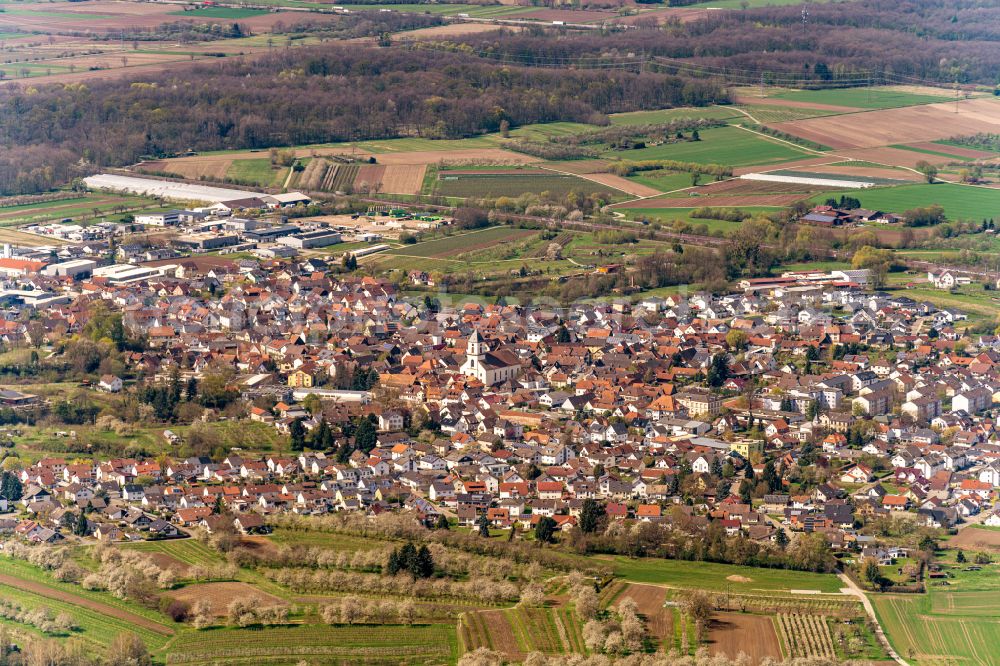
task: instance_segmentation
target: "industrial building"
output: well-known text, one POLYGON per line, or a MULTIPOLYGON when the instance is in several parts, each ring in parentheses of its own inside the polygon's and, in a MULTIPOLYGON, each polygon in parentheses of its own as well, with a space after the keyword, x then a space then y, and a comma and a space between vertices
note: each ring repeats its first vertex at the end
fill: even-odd
POLYGON ((201 234, 191 234, 179 237, 173 241, 177 245, 184 246, 196 251, 207 251, 239 244, 239 239, 237 235, 233 234, 199 233, 201 234))
POLYGON ((302 231, 298 225, 285 224, 280 225, 261 227, 244 231, 242 236, 247 240, 261 242, 273 242, 280 238, 297 234, 302 231))
POLYGON ((56 277, 70 277, 76 279, 84 279, 91 276, 94 270, 97 266, 97 262, 93 260, 82 259, 78 259, 60 263, 52 264, 44 268, 42 272, 44 275, 56 277))
POLYGON ((128 284, 170 275, 175 277, 178 267, 175 263, 158 266, 137 266, 130 264, 117 264, 94 269, 93 278, 105 278, 110 285, 128 284))
POLYGON ((278 238, 277 242, 300 249, 307 249, 327 246, 337 244, 342 242, 342 238, 340 233, 331 229, 321 229, 319 230, 299 233, 278 238))

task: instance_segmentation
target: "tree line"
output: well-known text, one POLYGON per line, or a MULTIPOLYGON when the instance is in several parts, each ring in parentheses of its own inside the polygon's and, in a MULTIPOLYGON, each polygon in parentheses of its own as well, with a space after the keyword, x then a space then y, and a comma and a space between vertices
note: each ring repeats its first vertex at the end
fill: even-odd
MULTIPOLYGON (((31 92, 15 88, 0 101, 0 194, 19 194, 47 189, 76 175, 81 157, 94 168, 132 163, 144 157, 167 156, 184 150, 255 149, 290 145, 417 135, 430 138, 457 138, 498 131, 502 123, 514 126, 550 121, 607 122, 606 113, 667 107, 691 102, 687 80, 671 75, 622 73, 613 77, 594 71, 559 71, 511 67, 454 54, 329 44, 281 51, 251 60, 233 60, 193 65, 182 74, 169 72, 144 75, 144 80, 91 81, 86 84, 35 86, 31 92)), ((718 86, 706 84, 703 104, 726 99, 718 86)))

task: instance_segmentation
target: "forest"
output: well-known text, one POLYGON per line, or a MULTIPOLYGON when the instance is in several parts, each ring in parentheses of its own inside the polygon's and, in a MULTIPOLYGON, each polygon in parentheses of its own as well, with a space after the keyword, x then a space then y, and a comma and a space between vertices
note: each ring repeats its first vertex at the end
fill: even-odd
MULTIPOLYGON (((997 65, 1000 61, 1000 5, 982 0, 959 0, 943 5, 932 0, 906 0, 890 3, 880 0, 856 0, 846 12, 843 3, 810 3, 804 18, 801 5, 713 12, 701 20, 657 26, 652 20, 637 22, 643 29, 603 35, 567 33, 556 38, 533 31, 498 38, 491 33, 454 40, 453 46, 493 59, 503 59, 525 65, 542 65, 560 62, 577 66, 585 63, 635 61, 635 54, 683 60, 689 66, 724 68, 730 81, 751 83, 788 75, 822 84, 855 81, 874 72, 875 82, 899 82, 901 77, 913 77, 947 84, 964 83, 996 84, 997 65)), ((667 64, 664 71, 676 71, 667 64)))
POLYGON ((97 81, 74 85, 54 85, 15 92, 0 99, 0 144, 6 148, 0 161, 0 194, 18 194, 41 190, 61 182, 81 157, 93 167, 130 164, 145 156, 162 156, 185 150, 239 149, 416 135, 433 138, 457 138, 498 130, 504 120, 512 126, 561 120, 607 124, 607 113, 726 101, 724 90, 712 82, 693 82, 665 74, 617 72, 563 71, 506 67, 457 54, 337 45, 327 45, 269 54, 254 60, 235 60, 195 66, 183 73, 152 74, 141 81, 97 81))

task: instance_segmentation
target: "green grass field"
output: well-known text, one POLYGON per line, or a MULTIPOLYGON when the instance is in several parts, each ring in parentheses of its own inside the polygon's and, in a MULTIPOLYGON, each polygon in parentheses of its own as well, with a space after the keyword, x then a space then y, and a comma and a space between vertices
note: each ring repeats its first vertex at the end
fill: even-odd
POLYGON ((213 7, 209 6, 187 11, 182 10, 169 13, 170 15, 194 18, 242 19, 266 14, 267 10, 224 7, 213 7))
POLYGON ((162 553, 170 556, 185 564, 192 566, 204 566, 209 567, 222 563, 222 558, 218 553, 196 539, 180 539, 153 541, 135 542, 126 545, 125 547, 147 553, 162 553))
MULTIPOLYGON (((883 188, 876 188, 838 193, 858 198, 865 208, 901 213, 909 209, 937 204, 943 206, 949 219, 968 219, 977 221, 986 218, 1000 218, 1000 190, 947 183, 917 184, 883 188)), ((812 202, 821 203, 831 194, 820 194, 812 198, 812 202)))
POLYGON ((488 18, 523 13, 532 8, 515 6, 447 4, 448 3, 436 4, 411 3, 407 4, 361 4, 343 5, 349 12, 368 11, 379 11, 385 9, 400 12, 455 16, 459 14, 467 14, 471 17, 480 18, 488 18))
POLYGON ((686 5, 687 7, 702 8, 709 8, 730 9, 743 8, 743 2, 746 1, 746 8, 753 8, 771 6, 776 6, 795 5, 802 4, 802 0, 710 0, 692 5, 686 5))
POLYGON ((304 625, 246 630, 232 628, 187 632, 173 641, 169 649, 168 663, 201 664, 291 664, 301 660, 308 663, 423 664, 454 663, 459 651, 455 627, 448 625, 387 626, 371 625, 340 626, 304 625))
POLYGON ((445 258, 468 251, 476 247, 486 247, 524 236, 524 230, 518 230, 503 226, 498 226, 476 231, 445 237, 411 245, 407 245, 389 250, 385 254, 389 255, 431 258, 445 258))
POLYGON ((288 173, 288 169, 284 167, 275 168, 268 157, 257 159, 246 159, 234 160, 226 172, 226 177, 244 183, 251 183, 263 187, 280 186, 283 182, 288 173))
POLYGON ((710 163, 736 166, 772 164, 816 155, 795 146, 779 142, 739 128, 731 126, 704 130, 700 132, 701 141, 667 144, 631 151, 608 151, 604 157, 634 160, 675 160, 707 164, 710 163))
MULTIPOLYGON (((693 186, 692 185, 691 178, 691 174, 686 173, 663 171, 650 171, 646 172, 638 172, 634 175, 627 178, 634 182, 658 189, 662 192, 669 192, 693 186)), ((703 176, 699 182, 703 185, 713 181, 710 176, 703 176)))
POLYGON ((721 106, 710 106, 706 107, 685 107, 669 109, 629 112, 610 115, 611 125, 655 124, 668 123, 678 119, 701 118, 721 120, 744 117, 740 113, 731 107, 721 106))
POLYGON ((824 593, 838 593, 843 584, 836 575, 773 569, 766 569, 714 563, 655 559, 631 559, 621 556, 610 557, 615 574, 632 582, 662 584, 693 589, 726 590, 735 593, 750 593, 762 591, 812 590, 824 593), (734 582, 728 579, 732 576, 748 577, 751 582, 734 582))
POLYGON ((548 192, 553 195, 564 195, 570 192, 593 193, 607 193, 613 195, 622 195, 619 191, 607 186, 574 176, 555 174, 491 174, 457 175, 442 172, 435 184, 435 194, 454 197, 516 197, 528 192, 535 193, 548 192))
POLYGON ((973 158, 954 154, 948 151, 948 146, 943 146, 938 150, 931 150, 926 148, 913 146, 902 144, 895 144, 890 147, 937 157, 943 157, 955 161, 972 161, 973 158))
POLYGON ((797 90, 774 93, 770 97, 780 99, 870 109, 892 108, 947 101, 955 97, 943 89, 940 94, 917 94, 892 87, 882 87, 876 86, 871 88, 853 88, 814 90, 797 90))
MULTIPOLYGON (((696 208, 622 208, 617 210, 625 214, 628 219, 637 220, 646 219, 652 221, 656 220, 668 227, 675 221, 679 221, 687 223, 693 227, 705 225, 710 233, 718 231, 726 233, 737 228, 741 223, 722 220, 692 218, 691 214, 696 208)), ((755 214, 759 213, 764 214, 774 212, 781 209, 772 207, 740 207, 740 209, 748 213, 755 214)))
POLYGON ((1000 646, 1000 623, 995 616, 990 618, 974 617, 954 617, 936 614, 930 604, 935 592, 931 592, 931 599, 926 595, 870 595, 880 622, 897 652, 918 665, 953 664, 957 666, 991 666, 996 664, 995 656, 1000 646))

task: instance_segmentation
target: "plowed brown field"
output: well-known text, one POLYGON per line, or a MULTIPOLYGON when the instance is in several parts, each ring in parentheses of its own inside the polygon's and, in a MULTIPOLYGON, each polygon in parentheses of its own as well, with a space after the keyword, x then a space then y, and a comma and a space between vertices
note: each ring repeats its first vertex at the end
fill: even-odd
POLYGON ((220 617, 226 615, 229 604, 235 599, 249 599, 259 606, 265 606, 287 605, 284 601, 277 597, 263 592, 250 584, 239 582, 218 582, 216 583, 201 583, 186 586, 169 593, 169 596, 192 604, 199 600, 205 600, 210 604, 213 614, 220 617))
POLYGON ((382 191, 387 193, 400 194, 419 194, 422 186, 425 173, 427 168, 426 164, 414 164, 412 165, 389 165, 383 167, 384 171, 382 178, 382 191))
POLYGON ((625 598, 630 598, 636 601, 639 611, 645 618, 648 632, 662 644, 664 640, 669 641, 664 651, 669 649, 669 643, 673 638, 673 625, 672 610, 664 607, 667 589, 651 585, 629 584, 627 588, 618 599, 618 606, 625 598))
POLYGON ((746 653, 755 665, 768 658, 778 661, 782 659, 779 641, 770 617, 757 615, 737 613, 717 613, 711 622, 708 635, 709 649, 711 654, 723 654, 732 659, 736 658, 741 652, 746 653))
POLYGON ((782 131, 838 149, 849 148, 863 148, 931 141, 961 135, 1000 131, 1000 101, 990 98, 979 98, 968 100, 873 111, 839 116, 827 116, 775 124, 774 127, 782 131))
POLYGON ((1000 532, 984 529, 966 528, 959 531, 958 534, 947 542, 948 547, 961 548, 983 548, 992 550, 996 550, 1000 549, 1000 532))

